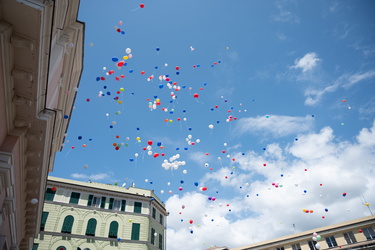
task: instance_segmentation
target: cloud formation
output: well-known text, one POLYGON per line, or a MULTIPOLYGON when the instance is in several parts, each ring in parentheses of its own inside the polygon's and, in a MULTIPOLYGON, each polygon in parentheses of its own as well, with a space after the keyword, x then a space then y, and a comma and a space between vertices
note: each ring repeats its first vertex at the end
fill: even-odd
POLYGON ((243 118, 238 121, 234 130, 234 133, 239 135, 247 133, 252 133, 256 134, 259 133, 268 134, 278 138, 285 136, 291 135, 295 135, 299 133, 308 131, 313 128, 314 120, 311 116, 302 117, 298 117, 277 115, 270 115, 266 116, 262 116, 243 118))
POLYGON ((72 173, 71 176, 72 178, 79 179, 90 180, 94 181, 103 180, 108 178, 111 177, 112 174, 107 173, 103 173, 93 174, 89 175, 80 173, 72 173))
POLYGON ((299 136, 299 140, 282 147, 276 143, 270 144, 262 154, 250 151, 243 155, 239 152, 231 154, 237 159, 235 163, 218 171, 205 175, 200 181, 210 189, 218 190, 218 193, 198 191, 186 193, 181 196, 176 195, 169 198, 166 203, 169 210, 174 211, 168 218, 167 238, 169 249, 173 250, 182 249, 204 249, 214 245, 219 246, 236 247, 243 246, 277 237, 366 216, 370 214, 369 208, 364 205, 365 200, 373 206, 375 199, 373 192, 375 185, 375 127, 375 121, 371 128, 363 128, 353 141, 337 141, 333 130, 329 127, 324 127, 317 133, 306 133, 299 136), (220 192, 232 192, 232 198, 228 200, 220 198, 220 192), (304 213, 303 209, 310 210, 314 213, 304 213), (216 196, 216 200, 212 201, 212 195, 216 196), (234 172, 233 176, 228 172, 234 172))
POLYGON ((319 59, 317 53, 313 52, 312 52, 305 54, 303 57, 295 60, 295 64, 291 67, 297 69, 301 69, 304 73, 313 69, 321 59, 319 59))

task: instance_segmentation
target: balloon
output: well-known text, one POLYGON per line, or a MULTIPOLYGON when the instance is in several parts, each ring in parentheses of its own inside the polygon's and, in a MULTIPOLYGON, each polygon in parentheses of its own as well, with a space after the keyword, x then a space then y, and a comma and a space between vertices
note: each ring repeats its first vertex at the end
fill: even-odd
POLYGON ((200 95, 196 93, 192 96, 195 98, 198 98, 199 96, 200 95))
POLYGON ((58 189, 55 187, 53 187, 50 189, 54 192, 58 189))
POLYGON ((214 127, 211 123, 208 127, 211 129, 215 128, 214 127))
POLYGON ((32 199, 31 200, 32 205, 33 204, 37 204, 38 203, 38 199, 34 198, 32 199))
POLYGON ((320 248, 320 244, 318 243, 316 243, 315 246, 316 249, 319 250, 320 248))
POLYGON ((183 170, 183 174, 187 174, 187 170, 183 170))
POLYGON ((321 240, 321 236, 319 235, 318 234, 316 238, 318 239, 316 240, 321 240))
POLYGON ((206 191, 207 189, 207 187, 202 187, 201 189, 202 191, 206 191))
POLYGON ((128 54, 132 53, 131 52, 131 49, 129 48, 128 48, 124 51, 128 54))
POLYGON ((197 186, 200 184, 198 182, 194 182, 194 185, 197 186))
POLYGON ((140 8, 144 8, 145 6, 142 2, 139 6, 140 8))
POLYGON ((180 192, 181 191, 184 189, 181 187, 178 188, 180 192))
POLYGON ((193 224, 193 220, 189 220, 189 223, 192 224, 193 224))

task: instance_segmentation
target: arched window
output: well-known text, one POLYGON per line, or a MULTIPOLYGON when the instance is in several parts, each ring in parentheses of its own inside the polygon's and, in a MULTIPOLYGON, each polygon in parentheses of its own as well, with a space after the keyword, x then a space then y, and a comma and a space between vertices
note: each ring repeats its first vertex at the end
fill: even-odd
POLYGON ((71 215, 69 215, 65 217, 62 228, 61 233, 66 233, 71 234, 73 224, 74 220, 74 217, 71 215))
POLYGON ((67 249, 63 246, 59 246, 59 248, 58 246, 56 250, 65 250, 67 249))
POLYGON ((88 221, 86 231, 86 233, 87 236, 95 236, 95 232, 97 223, 96 219, 92 218, 88 221))
POLYGON ((114 221, 112 221, 109 228, 109 233, 108 237, 111 238, 117 238, 118 230, 118 222, 114 221))

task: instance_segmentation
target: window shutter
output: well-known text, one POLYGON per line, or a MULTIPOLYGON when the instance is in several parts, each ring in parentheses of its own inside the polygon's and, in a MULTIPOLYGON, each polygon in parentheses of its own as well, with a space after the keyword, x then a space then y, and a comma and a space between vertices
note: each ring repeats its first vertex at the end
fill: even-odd
POLYGON ((141 213, 142 203, 140 202, 134 202, 134 213, 141 213))
POLYGON ((163 249, 163 237, 160 233, 159 236, 159 249, 163 249))
POLYGON ((92 206, 92 203, 94 195, 89 195, 88 200, 87 206, 92 206))
POLYGON ((45 226, 47 218, 49 213, 48 212, 44 212, 43 210, 42 215, 40 229, 42 231, 44 231, 45 226))
POLYGON ((151 244, 154 244, 155 242, 155 230, 153 227, 151 230, 151 244))
POLYGON ((114 221, 112 221, 110 225, 109 232, 109 233, 108 237, 111 238, 117 238, 118 228, 118 222, 114 221))
POLYGON ((56 191, 52 191, 52 190, 51 188, 47 188, 45 195, 45 200, 49 201, 53 201, 55 193, 56 193, 56 191))
POLYGON ((74 217, 70 215, 69 215, 65 217, 62 228, 61 232, 64 233, 71 233, 74 220, 74 217))
POLYGON ((86 234, 86 235, 91 236, 95 236, 96 227, 97 223, 96 219, 92 218, 88 221, 87 225, 86 234))
POLYGON ((80 193, 72 192, 71 195, 69 203, 72 204, 78 204, 80 196, 80 193))
POLYGON ((132 225, 131 240, 139 240, 140 228, 140 224, 138 223, 133 223, 132 225))
POLYGON ((108 209, 112 210, 113 208, 113 206, 114 198, 110 198, 109 201, 109 205, 108 209))
POLYGON ((121 209, 121 211, 125 211, 126 201, 127 200, 122 200, 121 209))
POLYGON ((105 207, 106 197, 102 197, 101 202, 101 203, 100 207, 104 209, 105 207))

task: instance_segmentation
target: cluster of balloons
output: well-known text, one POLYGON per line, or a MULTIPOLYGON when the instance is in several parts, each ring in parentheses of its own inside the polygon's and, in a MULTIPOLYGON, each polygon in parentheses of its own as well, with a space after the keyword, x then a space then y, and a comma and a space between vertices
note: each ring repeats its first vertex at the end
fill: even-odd
POLYGON ((315 248, 318 250, 322 247, 320 245, 317 241, 321 240, 321 236, 319 235, 315 232, 313 234, 312 240, 313 240, 315 244, 315 248))
POLYGON ((169 170, 170 168, 176 170, 180 167, 178 166, 182 166, 186 165, 186 162, 184 161, 178 161, 176 160, 180 158, 180 154, 177 154, 169 158, 169 162, 168 160, 164 160, 164 161, 161 166, 166 170, 169 170))

